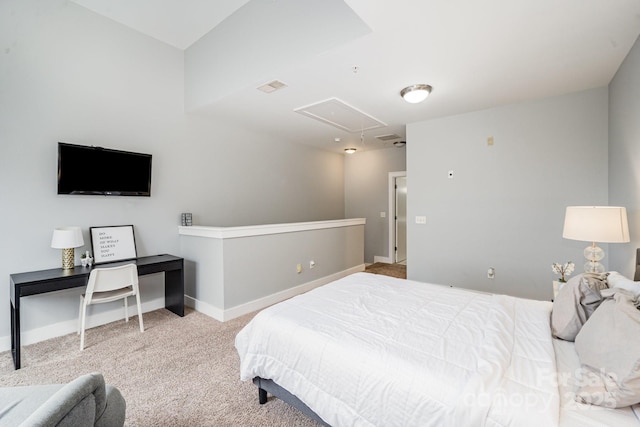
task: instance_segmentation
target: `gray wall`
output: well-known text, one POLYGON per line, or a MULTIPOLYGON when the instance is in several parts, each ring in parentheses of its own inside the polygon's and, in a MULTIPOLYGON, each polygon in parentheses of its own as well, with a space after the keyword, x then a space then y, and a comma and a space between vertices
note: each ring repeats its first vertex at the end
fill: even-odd
MULTIPOLYGON (((98 225, 134 224, 139 255, 178 252, 178 226, 181 212, 194 212, 194 223, 223 226, 321 220, 344 218, 344 155, 315 150, 299 144, 288 144, 206 118, 184 115, 183 52, 95 14, 69 1, 8 0, 0 3, 0 219, 3 243, 0 247, 0 331, 0 347, 9 345, 9 274, 60 266, 60 250, 50 248, 52 231, 56 226, 77 225, 85 230, 85 249, 90 249, 88 227, 98 225), (143 152, 153 154, 152 198, 74 196, 56 195, 57 141, 143 152)), ((27 298, 23 302, 23 331, 77 318, 78 290, 27 298)), ((162 277, 153 276, 144 281, 162 283, 162 277)))
MULTIPOLYGON (((281 292, 300 285, 334 275, 363 265, 364 224, 359 226, 342 227, 230 239, 224 239, 224 304, 221 308, 227 309, 281 292), (297 274, 296 267, 297 263, 301 264, 302 272, 297 274), (312 270, 309 263, 312 260, 316 262, 312 270)), ((183 240, 189 238, 182 235, 183 240)), ((206 285, 205 281, 200 286, 206 285)))
POLYGON ((607 88, 600 88, 574 94, 412 124, 407 127, 408 231, 408 276, 412 279, 539 299, 550 299, 552 295, 552 263, 573 260, 581 270, 585 243, 562 239, 564 208, 569 205, 592 205, 607 204, 607 88), (413 219, 418 215, 427 217, 426 225, 417 225, 413 219), (496 279, 487 279, 488 267, 496 268, 496 279), (486 139, 494 136, 494 145, 489 146, 486 139), (448 178, 448 170, 454 170, 453 180, 448 178))
MULTIPOLYGON (((388 172, 406 171, 406 148, 391 147, 387 149, 364 151, 359 151, 346 157, 345 162, 345 218, 366 218, 365 237, 365 262, 372 263, 375 256, 390 257, 388 245, 389 239, 388 223, 390 216, 388 209, 388 172), (386 212, 386 218, 380 218, 380 212, 386 212)), ((408 198, 412 197, 411 183, 408 181, 408 198)))
POLYGON ((611 258, 610 268, 632 278, 635 270, 635 251, 640 245, 640 38, 634 45, 609 85, 609 201, 611 205, 626 206, 628 215, 630 236, 631 243, 627 244, 610 244, 609 254, 611 258))
POLYGON ((271 305, 353 273, 364 270, 364 221, 359 219, 323 222, 297 223, 293 227, 283 224, 277 226, 225 228, 211 227, 180 227, 180 253, 186 260, 185 286, 186 304, 220 321, 226 321, 271 305))

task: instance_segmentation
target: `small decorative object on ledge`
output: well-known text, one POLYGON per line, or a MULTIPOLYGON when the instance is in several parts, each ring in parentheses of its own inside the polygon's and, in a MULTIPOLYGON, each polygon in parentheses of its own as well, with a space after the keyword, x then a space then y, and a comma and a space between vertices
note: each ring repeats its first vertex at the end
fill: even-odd
POLYGON ((192 226, 192 213, 182 213, 182 217, 181 215, 182 221, 182 225, 185 226, 192 226))

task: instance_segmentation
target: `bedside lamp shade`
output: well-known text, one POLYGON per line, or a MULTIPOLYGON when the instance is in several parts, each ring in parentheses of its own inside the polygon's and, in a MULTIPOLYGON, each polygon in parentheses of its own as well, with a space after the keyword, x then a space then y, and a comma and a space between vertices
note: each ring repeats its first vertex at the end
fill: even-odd
POLYGON ((72 269, 74 266, 74 248, 83 246, 84 242, 81 229, 78 227, 59 227, 54 230, 51 243, 51 248, 62 249, 62 269, 72 269))
POLYGON ((585 257, 589 260, 585 265, 585 272, 600 273, 604 272, 604 266, 598 262, 604 258, 604 251, 596 245, 596 242, 603 243, 621 243, 630 241, 626 209, 622 207, 598 206, 572 206, 566 208, 563 237, 568 239, 593 242, 591 246, 587 247, 584 252, 585 257))

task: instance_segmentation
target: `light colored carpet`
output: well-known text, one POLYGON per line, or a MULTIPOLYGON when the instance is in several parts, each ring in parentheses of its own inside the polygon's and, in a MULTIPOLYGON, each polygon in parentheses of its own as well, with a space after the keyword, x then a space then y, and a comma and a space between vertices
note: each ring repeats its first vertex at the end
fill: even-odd
POLYGON ((233 342, 238 331, 252 318, 253 314, 222 323, 188 308, 185 317, 181 318, 165 309, 143 314, 146 332, 140 334, 136 315, 127 324, 123 320, 87 330, 85 351, 79 351, 79 336, 73 334, 22 347, 22 369, 14 371, 10 352, 0 353, 0 386, 26 385, 68 382, 82 374, 97 371, 103 374, 107 383, 115 386, 121 391, 127 402, 126 426, 305 426, 316 427, 316 423, 285 403, 271 397, 265 405, 258 405, 257 387, 250 382, 240 382, 239 377, 239 359, 233 342))

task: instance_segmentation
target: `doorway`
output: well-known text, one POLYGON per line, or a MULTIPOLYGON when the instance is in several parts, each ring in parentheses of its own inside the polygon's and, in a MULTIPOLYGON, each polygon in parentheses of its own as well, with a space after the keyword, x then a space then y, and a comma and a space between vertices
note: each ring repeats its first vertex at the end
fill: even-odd
POLYGON ((395 240, 395 263, 402 263, 406 264, 406 248, 407 210, 407 183, 406 176, 401 177, 397 177, 395 187, 395 198, 396 202, 395 207, 395 227, 396 231, 395 240))
POLYGON ((389 241, 388 258, 390 263, 401 263, 406 265, 407 259, 407 251, 406 247, 407 235, 407 187, 406 171, 399 172, 389 172, 389 241))

